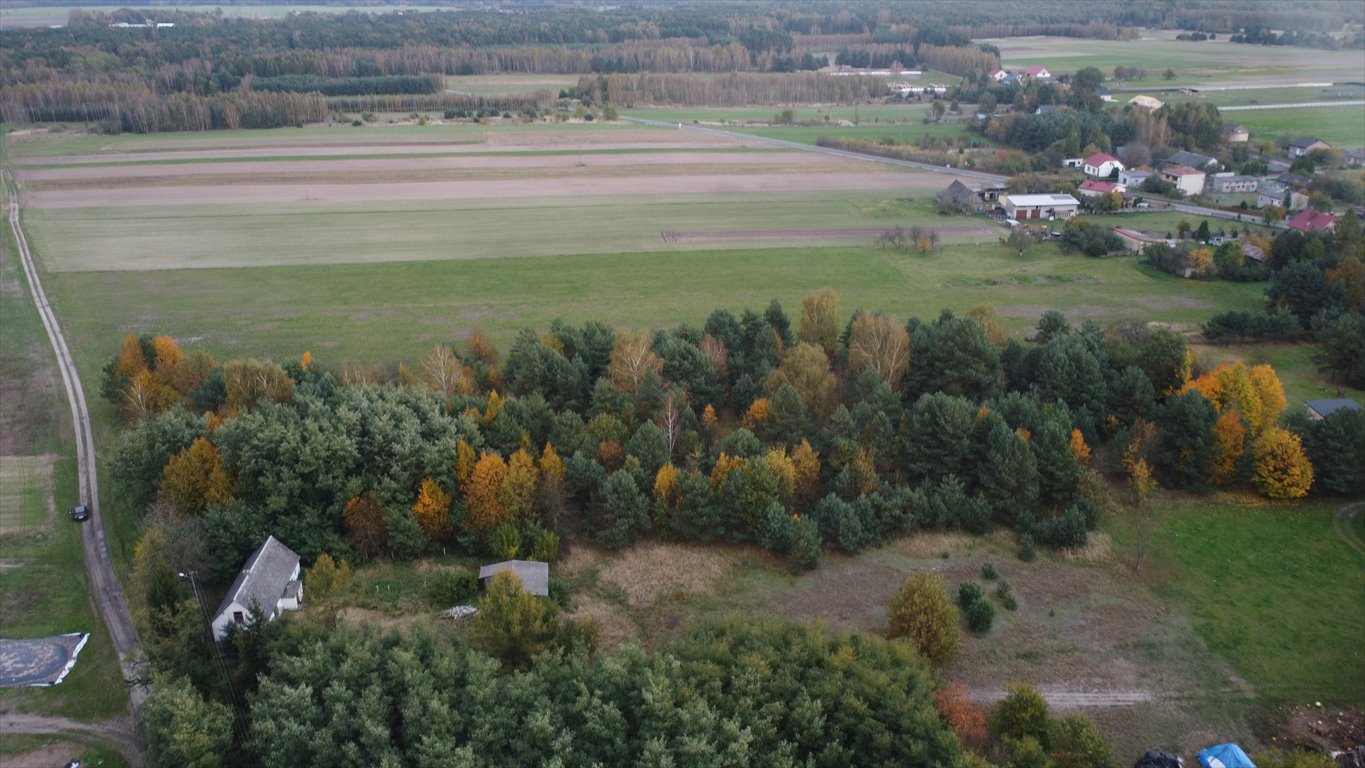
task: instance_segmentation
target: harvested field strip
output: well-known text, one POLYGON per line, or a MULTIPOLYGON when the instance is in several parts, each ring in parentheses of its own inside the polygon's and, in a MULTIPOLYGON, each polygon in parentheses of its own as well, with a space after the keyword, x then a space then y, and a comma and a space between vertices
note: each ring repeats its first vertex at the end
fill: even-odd
POLYGON ((778 193, 793 189, 813 190, 942 189, 952 176, 867 169, 860 172, 828 173, 783 173, 774 171, 746 176, 726 174, 615 178, 579 177, 400 183, 304 185, 260 184, 160 187, 137 186, 118 189, 81 188, 69 190, 25 193, 25 203, 28 210, 97 207, 198 205, 268 205, 311 202, 331 205, 361 202, 482 199, 496 198, 517 199, 540 196, 658 195, 684 191, 696 194, 729 193, 778 193))
MULTIPOLYGON (((149 153, 150 157, 133 159, 120 155, 105 159, 85 155, 27 158, 16 162, 20 178, 34 170, 96 168, 150 167, 200 164, 311 161, 351 161, 374 160, 397 161, 408 159, 430 160, 444 158, 505 158, 526 157, 549 158, 561 156, 599 156, 655 154, 724 153, 793 153, 794 150, 771 146, 695 146, 679 144, 671 146, 641 145, 607 148, 573 148, 542 150, 484 149, 461 152, 416 152, 328 154, 312 154, 307 152, 263 154, 190 153, 189 157, 162 157, 162 153, 149 153)), ((448 149, 447 145, 438 145, 443 149, 448 149)))

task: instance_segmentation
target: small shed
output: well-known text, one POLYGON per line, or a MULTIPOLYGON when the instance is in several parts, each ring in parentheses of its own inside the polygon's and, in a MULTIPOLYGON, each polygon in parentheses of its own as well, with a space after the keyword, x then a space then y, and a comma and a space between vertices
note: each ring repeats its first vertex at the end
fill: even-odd
POLYGON ((937 203, 943 207, 963 211, 970 211, 979 210, 982 206, 982 200, 978 193, 958 180, 954 180, 948 187, 936 194, 937 203))
POLYGON ((1201 751, 1196 755, 1202 768, 1257 768, 1238 744, 1228 743, 1213 746, 1201 751))
POLYGON ((1310 419, 1316 421, 1320 421, 1339 411, 1346 410, 1356 411, 1361 409, 1361 405, 1352 399, 1342 398, 1340 399, 1326 399, 1305 401, 1307 412, 1310 419))
POLYGON ((478 577, 481 583, 486 587, 488 580, 497 573, 504 571, 510 571, 516 574, 522 583, 524 590, 531 595, 545 597, 549 595, 549 584, 548 563, 519 560, 510 560, 480 567, 478 577))

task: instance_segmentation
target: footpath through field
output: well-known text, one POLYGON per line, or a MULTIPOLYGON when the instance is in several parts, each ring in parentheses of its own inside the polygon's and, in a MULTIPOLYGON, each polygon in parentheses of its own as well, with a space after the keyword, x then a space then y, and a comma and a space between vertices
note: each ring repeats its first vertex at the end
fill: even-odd
MULTIPOLYGON (((118 657, 125 680, 138 680, 139 655, 136 632, 120 585, 113 571, 100 510, 96 464, 90 418, 73 357, 62 334, 55 315, 43 290, 21 226, 18 188, 6 171, 11 190, 9 220, 24 273, 45 329, 53 348, 71 409, 77 450, 79 500, 91 511, 89 520, 81 524, 82 542, 91 595, 103 618, 118 657)), ((146 692, 143 686, 129 687, 130 702, 135 716, 146 692)))
POLYGON ((125 718, 92 723, 75 721, 64 718, 41 716, 19 713, 6 713, 0 716, 0 732, 7 734, 66 735, 93 736, 105 740, 120 752, 132 767, 139 768, 145 764, 143 760, 130 723, 125 718))

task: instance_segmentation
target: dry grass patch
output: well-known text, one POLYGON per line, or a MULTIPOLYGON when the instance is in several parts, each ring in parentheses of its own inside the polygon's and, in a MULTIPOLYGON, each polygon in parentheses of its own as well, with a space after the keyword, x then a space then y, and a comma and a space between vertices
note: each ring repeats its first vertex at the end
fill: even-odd
POLYGON ((892 546, 895 551, 908 557, 919 559, 938 557, 946 552, 951 556, 978 549, 981 544, 980 537, 958 532, 919 532, 911 536, 897 540, 892 546))
POLYGON ((566 578, 574 578, 590 574, 598 569, 606 559, 605 553, 589 545, 575 542, 561 558, 552 565, 557 575, 566 578))
POLYGON ((1113 556, 1113 546, 1112 541, 1108 534, 1100 531, 1089 532, 1086 546, 1059 551, 1059 555, 1063 560, 1074 563, 1102 563, 1110 561, 1113 556))
POLYGON ((724 577, 738 562, 738 552, 719 550, 713 545, 701 545, 649 542, 624 550, 603 567, 599 577, 602 583, 620 589, 630 607, 639 608, 651 605, 666 597, 686 597, 706 593, 724 577))
MULTIPOLYGON (((340 613, 340 619, 349 624, 360 626, 371 626, 378 627, 384 630, 394 630, 400 632, 406 632, 418 627, 430 629, 438 627, 435 620, 431 615, 425 614, 405 615, 397 616, 376 610, 358 607, 344 608, 340 613)), ((450 624, 448 619, 445 624, 450 624)))
POLYGON ((587 622, 594 626, 598 632, 599 647, 605 650, 614 650, 637 639, 639 634, 637 626, 618 606, 596 595, 575 595, 573 599, 573 610, 562 615, 564 619, 587 622))

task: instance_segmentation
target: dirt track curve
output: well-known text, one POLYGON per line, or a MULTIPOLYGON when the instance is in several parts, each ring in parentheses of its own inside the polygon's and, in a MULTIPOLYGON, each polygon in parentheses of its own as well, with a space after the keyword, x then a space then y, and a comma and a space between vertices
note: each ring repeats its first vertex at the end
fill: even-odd
POLYGON ((1365 502, 1357 502, 1341 507, 1335 514, 1333 524, 1336 531, 1346 542, 1350 546, 1363 556, 1365 556, 1365 542, 1356 532, 1352 524, 1353 520, 1361 510, 1365 508, 1365 502))
MULTIPOLYGON (((119 659, 124 679, 138 679, 139 657, 136 632, 120 585, 112 569, 100 509, 94 445, 89 414, 73 358, 62 334, 55 315, 43 290, 21 226, 18 188, 11 177, 9 223, 14 236, 23 271, 55 355, 72 414, 77 453, 79 499, 90 509, 90 519, 82 524, 82 542, 91 597, 103 618, 119 659)), ((135 714, 146 692, 141 686, 129 688, 132 710, 135 714)), ((125 733, 131 742, 133 737, 130 729, 125 733)))
POLYGON ((119 719, 96 722, 80 722, 62 718, 16 713, 0 714, 0 732, 7 734, 24 734, 94 736, 116 748, 134 768, 140 768, 145 765, 131 725, 126 719, 119 719))

